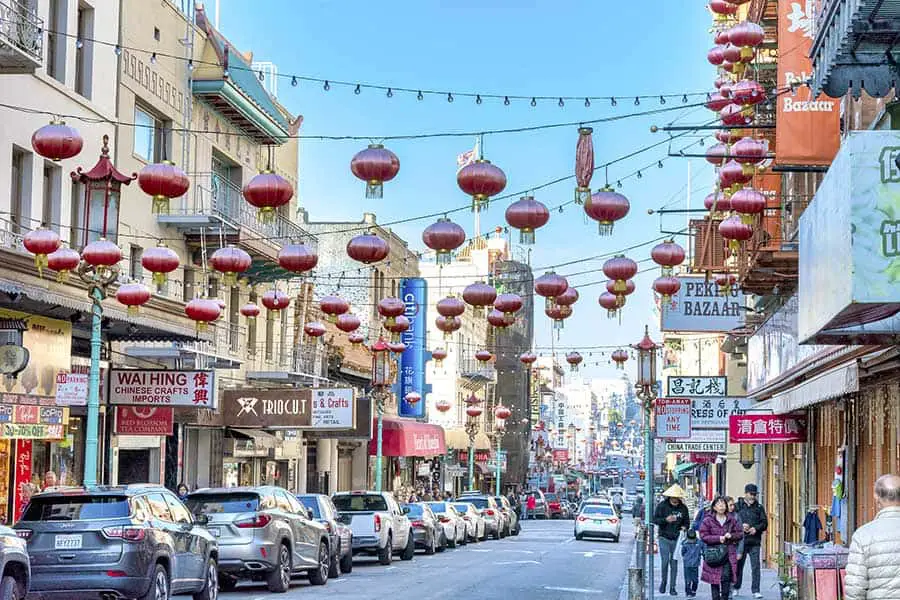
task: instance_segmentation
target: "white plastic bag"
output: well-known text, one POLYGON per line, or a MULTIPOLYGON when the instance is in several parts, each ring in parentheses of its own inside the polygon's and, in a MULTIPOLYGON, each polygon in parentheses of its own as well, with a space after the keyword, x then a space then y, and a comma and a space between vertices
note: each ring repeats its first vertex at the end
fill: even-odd
POLYGON ((679 535, 674 549, 673 554, 672 560, 676 561, 680 561, 682 557, 682 550, 683 542, 685 538, 685 534, 683 530, 679 535))

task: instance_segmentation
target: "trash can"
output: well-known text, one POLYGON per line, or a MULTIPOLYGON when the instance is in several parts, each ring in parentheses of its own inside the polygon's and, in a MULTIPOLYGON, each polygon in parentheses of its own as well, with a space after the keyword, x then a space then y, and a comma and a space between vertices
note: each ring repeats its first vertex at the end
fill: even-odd
POLYGON ((793 558, 797 573, 798 583, 798 600, 843 600, 843 582, 849 552, 847 548, 829 543, 804 546, 795 546, 793 558))

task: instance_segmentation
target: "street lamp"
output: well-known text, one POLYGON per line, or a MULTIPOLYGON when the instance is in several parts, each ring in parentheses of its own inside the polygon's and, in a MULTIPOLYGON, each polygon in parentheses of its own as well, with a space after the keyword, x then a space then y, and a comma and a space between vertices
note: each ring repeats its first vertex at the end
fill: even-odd
POLYGON ((121 251, 114 243, 117 235, 121 186, 130 184, 138 175, 127 176, 117 170, 109 157, 108 136, 104 135, 100 158, 94 167, 85 173, 80 166, 71 176, 73 182, 84 185, 84 201, 82 247, 82 260, 76 270, 80 278, 88 284, 92 307, 90 366, 87 405, 83 485, 88 486, 97 485, 99 433, 99 409, 100 353, 102 338, 103 299, 107 296, 107 289, 118 277, 118 263, 122 257, 121 251), (113 241, 108 241, 106 237, 112 237, 113 241))
POLYGON ((501 404, 494 409, 494 416, 499 422, 494 431, 496 439, 497 450, 495 460, 496 477, 495 480, 495 495, 500 497, 501 489, 501 440, 506 431, 505 426, 506 421, 511 415, 510 409, 501 404))
POLYGON ((373 355, 373 384, 377 410, 376 468, 375 481, 375 491, 382 491, 383 461, 383 422, 385 390, 392 385, 392 373, 389 346, 383 338, 379 338, 371 347, 373 355))
MULTIPOLYGON (((653 407, 656 396, 656 352, 659 346, 653 342, 649 336, 649 328, 645 326, 645 334, 642 340, 632 347, 638 352, 638 369, 636 386, 636 395, 641 400, 644 413, 644 446, 645 462, 644 466, 645 474, 644 484, 645 502, 645 532, 649 533, 650 537, 646 542, 647 546, 652 542, 652 534, 651 527, 653 511, 653 466, 654 456, 652 423, 653 407)), ((654 587, 653 582, 653 559, 652 552, 647 552, 647 572, 650 578, 650 584, 647 588, 648 600, 653 600, 654 587)))
POLYGON ((473 393, 466 399, 467 409, 466 407, 467 420, 465 426, 465 430, 469 438, 468 459, 468 488, 474 491, 474 469, 475 447, 475 438, 479 428, 479 424, 478 420, 483 412, 481 405, 481 400, 473 393))

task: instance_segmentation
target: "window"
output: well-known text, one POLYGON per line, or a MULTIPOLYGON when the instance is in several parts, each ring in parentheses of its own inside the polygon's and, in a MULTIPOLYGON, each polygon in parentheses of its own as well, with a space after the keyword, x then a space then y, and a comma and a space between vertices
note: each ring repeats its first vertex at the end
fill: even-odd
POLYGON ((22 518, 23 521, 64 521, 118 518, 127 517, 131 511, 126 496, 65 496, 63 497, 53 497, 35 498, 31 500, 22 518))
MULTIPOLYGON (((251 356, 255 356, 257 351, 256 347, 257 339, 257 319, 247 319, 247 342, 248 354, 251 356)), ((249 297, 249 302, 256 304, 258 299, 256 293, 252 292, 249 297)))
POLYGON ((136 104, 134 110, 134 142, 133 153, 147 163, 161 162, 168 155, 168 146, 165 133, 167 127, 167 123, 158 118, 148 109, 136 104))
POLYGON ((46 69, 47 74, 61 83, 65 83, 66 43, 66 24, 67 0, 50 0, 49 7, 49 12, 47 24, 46 69))
POLYGON ((289 493, 288 492, 284 492, 287 498, 292 512, 299 515, 304 517, 308 517, 307 511, 303 504, 299 502, 296 498, 289 493))
POLYGON ((194 268, 186 266, 184 269, 183 296, 183 301, 188 302, 195 297, 194 290, 196 283, 197 272, 194 268))
POLYGON ((388 511, 389 508, 384 496, 376 494, 343 494, 332 498, 337 509, 342 512, 365 511, 388 511))
POLYGON ((143 277, 143 267, 141 263, 143 249, 140 245, 130 244, 129 263, 129 277, 135 281, 141 281, 143 277))
POLYGON ((170 494, 165 494, 164 496, 167 503, 176 523, 192 523, 193 521, 190 513, 181 502, 174 496, 170 494))
POLYGON ((322 518, 322 513, 320 509, 319 504, 315 496, 301 496, 300 500, 308 512, 311 517, 317 519, 322 518))
POLYGON ((89 100, 92 96, 92 69, 94 46, 92 40, 94 36, 94 8, 84 4, 79 4, 77 15, 76 56, 75 91, 89 100), (80 42, 81 48, 77 48, 80 42))
POLYGON ((285 492, 280 490, 276 490, 275 494, 275 498, 276 504, 277 509, 287 513, 293 512, 292 507, 285 492))
POLYGON ((173 522, 173 517, 164 496, 159 493, 155 493, 146 495, 146 499, 149 505, 151 513, 153 517, 167 522, 173 522))
POLYGON ((290 360, 290 353, 291 349, 290 344, 290 340, 288 334, 288 312, 286 309, 280 311, 280 344, 281 364, 284 365, 289 364, 290 360))
POLYGON ((31 153, 14 147, 12 154, 11 178, 10 215, 13 233, 23 233, 31 229, 32 225, 27 221, 28 209, 28 200, 31 190, 31 153))
POLYGON ((84 209, 84 188, 83 184, 73 181, 71 185, 71 203, 70 230, 69 243, 72 248, 79 249, 83 247, 85 238, 84 209))
POLYGON ((223 493, 199 494, 195 493, 188 496, 186 503, 189 510, 195 515, 204 514, 240 513, 258 511, 260 504, 260 497, 254 493, 238 492, 240 493, 223 493))
POLYGON ((62 203, 61 196, 61 167, 45 162, 43 172, 43 191, 41 224, 59 233, 60 229, 61 207, 62 203))
POLYGON ((277 311, 267 310, 266 313, 265 354, 265 359, 270 361, 273 357, 274 338, 275 312, 277 311))

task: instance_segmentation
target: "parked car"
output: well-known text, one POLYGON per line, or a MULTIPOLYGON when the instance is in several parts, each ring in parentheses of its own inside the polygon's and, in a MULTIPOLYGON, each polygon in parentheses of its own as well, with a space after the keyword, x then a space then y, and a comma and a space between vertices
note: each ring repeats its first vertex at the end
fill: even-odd
POLYGON ((412 560, 415 547, 409 519, 391 493, 370 491, 353 491, 336 493, 332 499, 341 516, 341 520, 351 528, 353 537, 353 555, 375 555, 381 564, 388 565, 392 562, 394 552, 400 552, 402 560, 412 560))
POLYGON ((0 582, 0 600, 23 600, 28 592, 31 577, 30 562, 25 539, 20 538, 14 530, 4 526, 0 526, 0 567, 2 575, 0 582))
POLYGON ((477 542, 486 539, 487 533, 484 519, 478 509, 470 502, 456 502, 452 505, 461 516, 466 524, 466 533, 468 541, 477 542))
POLYGON ((430 507, 425 503, 410 503, 403 505, 410 520, 416 549, 424 549, 427 555, 431 555, 438 551, 443 551, 447 546, 447 541, 444 536, 442 527, 430 507))
POLYGON ((352 532, 350 528, 339 520, 339 514, 330 497, 322 494, 304 494, 296 497, 306 509, 310 517, 322 523, 329 535, 329 547, 331 554, 329 577, 336 578, 342 573, 350 573, 352 569, 352 532))
POLYGON ((554 493, 547 493, 545 496, 548 518, 553 519, 562 516, 562 510, 561 501, 558 495, 554 493))
POLYGON ((437 518, 444 531, 444 536, 450 548, 454 548, 458 545, 465 545, 468 540, 466 523, 463 518, 451 502, 429 502, 428 504, 437 518))
POLYGON ((68 599, 74 597, 115 598, 138 598, 150 600, 167 600, 171 594, 192 594, 195 600, 215 600, 219 588, 218 565, 219 548, 216 540, 205 527, 205 517, 195 518, 174 493, 157 485, 129 485, 121 486, 62 487, 32 497, 15 529, 18 536, 26 541, 31 564, 30 592, 42 598, 68 599))
POLYGON ((475 506, 485 523, 485 536, 490 535, 499 540, 501 537, 505 537, 507 524, 506 518, 495 501, 493 496, 483 495, 466 495, 460 499, 475 506))
POLYGON ((186 504, 193 515, 206 517, 209 531, 219 542, 219 584, 222 591, 234 590, 239 580, 265 581, 270 592, 283 593, 289 590, 291 578, 294 574, 307 573, 312 585, 325 585, 329 577, 331 553, 328 533, 323 525, 311 519, 302 504, 288 491, 276 486, 255 486, 257 487, 205 488, 187 495, 186 504))
POLYGON ((621 530, 621 520, 611 505, 599 504, 589 504, 584 506, 575 521, 574 535, 577 540, 581 540, 585 537, 611 538, 615 543, 619 541, 621 530))
POLYGON ((506 526, 506 535, 519 535, 521 528, 518 515, 506 496, 495 496, 494 499, 502 513, 504 514, 507 525, 506 526))
POLYGON ((533 510, 529 510, 528 513, 529 518, 536 519, 544 519, 548 518, 547 503, 543 492, 539 490, 533 490, 526 493, 526 502, 528 497, 535 497, 535 506, 533 510))

